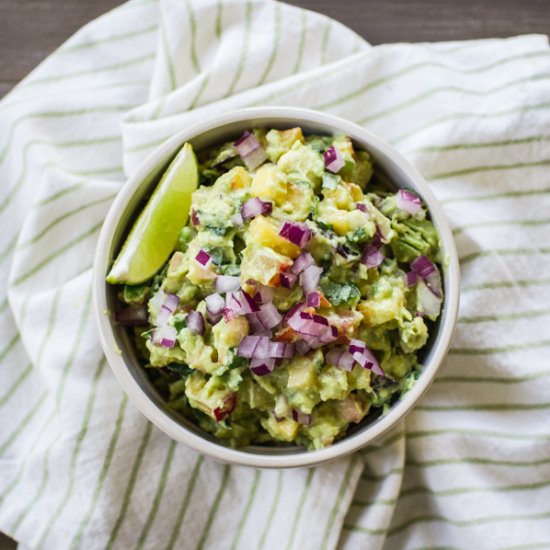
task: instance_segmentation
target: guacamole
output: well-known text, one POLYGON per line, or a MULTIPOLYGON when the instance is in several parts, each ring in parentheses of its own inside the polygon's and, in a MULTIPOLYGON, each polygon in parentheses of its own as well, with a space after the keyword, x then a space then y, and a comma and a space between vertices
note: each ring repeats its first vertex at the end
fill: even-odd
POLYGON ((399 397, 413 386, 421 371, 418 354, 427 343, 433 322, 439 317, 443 296, 439 237, 422 200, 411 190, 397 189, 403 182, 390 182, 379 173, 367 151, 357 150, 347 136, 304 135, 299 127, 286 129, 252 129, 236 140, 199 154, 199 187, 192 193, 189 219, 164 267, 151 280, 139 285, 119 285, 117 321, 129 325, 144 367, 170 408, 232 446, 294 444, 313 449, 325 447, 345 436, 348 426, 383 415, 399 397))

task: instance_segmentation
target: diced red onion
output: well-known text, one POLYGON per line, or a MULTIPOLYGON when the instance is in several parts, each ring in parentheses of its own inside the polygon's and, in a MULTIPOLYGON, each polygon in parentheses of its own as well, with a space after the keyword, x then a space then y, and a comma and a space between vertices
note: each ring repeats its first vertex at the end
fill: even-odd
POLYGON ((206 306, 207 310, 211 315, 216 316, 220 314, 225 305, 225 301, 221 295, 217 293, 213 293, 205 298, 206 306))
POLYGON ((255 375, 259 376, 263 376, 268 374, 274 370, 275 364, 275 358, 269 358, 259 359, 253 358, 250 363, 250 369, 255 375))
POLYGON ((205 323, 202 314, 194 310, 190 310, 187 316, 186 320, 187 328, 194 334, 203 335, 205 331, 205 323))
POLYGON ((240 286, 240 278, 237 276, 217 275, 215 283, 215 288, 218 293, 225 293, 239 290, 240 286))
POLYGON ((258 313, 250 313, 245 316, 247 317, 251 333, 258 336, 267 335, 271 336, 271 332, 266 329, 263 324, 258 317, 258 313))
POLYGON ((230 217, 230 219, 234 226, 238 227, 242 227, 244 225, 244 221, 242 216, 239 211, 230 217))
POLYGON ((361 211, 365 213, 367 212, 367 206, 363 203, 358 203, 360 202, 356 203, 356 208, 361 211))
POLYGON ((258 289, 256 293, 253 298, 256 303, 267 303, 273 301, 274 292, 273 288, 264 285, 258 284, 258 289))
POLYGON ((353 359, 362 367, 371 370, 376 374, 383 376, 385 375, 374 355, 368 348, 365 343, 360 340, 353 339, 350 343, 349 347, 349 351, 352 355, 353 359))
POLYGON ((415 285, 417 281, 417 275, 414 271, 410 271, 405 274, 405 280, 407 287, 411 287, 415 285))
POLYGON ((291 270, 293 274, 298 275, 307 268, 312 265, 315 265, 315 262, 313 258, 310 253, 306 252, 302 252, 294 261, 291 270))
POLYGON ((339 172, 345 164, 343 159, 339 150, 333 146, 331 146, 324 152, 323 156, 326 169, 334 173, 339 172))
POLYGON ((300 275, 300 284, 303 288, 307 295, 308 294, 314 292, 317 288, 321 275, 323 271, 320 267, 312 265, 304 270, 300 275))
POLYGON ((279 232, 279 235, 301 248, 306 248, 310 241, 312 236, 312 230, 305 224, 297 222, 284 222, 279 232))
POLYGON ((157 326, 161 326, 167 323, 169 318, 176 309, 179 304, 179 298, 177 295, 168 293, 163 293, 164 299, 162 305, 158 311, 156 316, 155 323, 157 326))
POLYGON ((167 293, 165 297, 165 299, 163 305, 165 307, 172 313, 177 309, 180 300, 178 296, 174 294, 168 293, 167 293))
POLYGON ((328 320, 322 316, 301 311, 298 311, 288 318, 287 322, 290 327, 302 336, 311 347, 319 347, 325 343, 333 342, 337 337, 338 332, 335 328, 328 324, 328 320), (309 337, 316 338, 313 340, 309 337))
POLYGON ((267 214, 271 213, 272 209, 272 203, 268 201, 264 201, 256 197, 249 199, 242 205, 241 210, 241 215, 244 220, 253 218, 260 215, 267 214))
POLYGON ((147 309, 145 305, 140 305, 138 306, 132 306, 116 311, 115 318, 116 322, 121 325, 128 326, 139 326, 146 325, 148 321, 148 316, 147 309))
POLYGON ((411 270, 424 280, 432 292, 438 297, 442 297, 442 285, 440 273, 436 265, 423 255, 415 259, 411 264, 411 270))
POLYGON ((377 267, 381 264, 385 257, 383 253, 378 246, 372 244, 368 244, 364 250, 361 258, 361 262, 369 268, 373 268, 377 267))
POLYGON ((280 273, 280 282, 281 286, 288 289, 292 289, 296 283, 297 279, 296 275, 290 272, 280 273))
POLYGON ((357 339, 352 339, 348 347, 349 352, 353 354, 353 353, 357 352, 361 353, 365 351, 367 348, 366 344, 362 341, 357 339))
POLYGON ((321 296, 319 292, 312 292, 307 295, 306 302, 307 306, 310 307, 316 308, 320 307, 321 300, 321 296))
POLYGON ((242 158, 246 166, 249 170, 253 170, 259 166, 267 159, 267 155, 264 149, 260 146, 246 156, 242 158))
POLYGON ((328 327, 330 330, 327 329, 325 333, 321 335, 320 339, 323 344, 331 343, 338 339, 339 334, 337 328, 331 325, 328 327))
POLYGON ((159 289, 151 298, 149 301, 149 304, 154 312, 158 311, 162 306, 164 302, 166 294, 162 289, 159 289))
POLYGON ((298 340, 295 344, 295 348, 298 353, 303 356, 304 355, 309 351, 310 351, 311 347, 305 340, 298 340))
POLYGON ((442 298, 435 295, 421 278, 417 280, 417 294, 419 311, 429 317, 434 319, 439 315, 441 308, 442 298))
POLYGON ((254 359, 265 359, 269 357, 269 348, 270 340, 268 336, 260 336, 257 344, 254 350, 252 357, 254 359))
POLYGON ((295 409, 292 409, 292 416, 295 421, 302 425, 310 425, 311 421, 311 415, 309 414, 304 413, 295 409))
POLYGON ((271 303, 264 304, 260 306, 260 311, 256 314, 260 322, 261 322, 265 329, 271 329, 281 323, 283 317, 278 311, 274 304, 270 302, 271 303))
POLYGON ((245 131, 233 144, 242 158, 246 156, 256 149, 261 146, 255 135, 249 131, 245 131))
POLYGON ((340 348, 334 348, 327 353, 325 357, 326 362, 344 370, 352 372, 355 361, 353 357, 350 352, 340 348))
POLYGON ((442 285, 441 276, 438 269, 429 275, 424 279, 426 283, 430 289, 436 296, 440 298, 443 296, 442 289, 442 285))
POLYGON ((196 256, 195 259, 198 263, 204 267, 205 267, 210 264, 212 260, 211 255, 202 249, 201 249, 196 256))
POLYGON ((436 266, 424 254, 415 259, 411 264, 411 269, 421 277, 425 278, 429 275, 436 270, 436 266))
POLYGON ((163 305, 162 305, 156 316, 155 321, 155 325, 160 327, 161 326, 165 325, 172 314, 172 312, 167 308, 163 305))
POLYGON ((396 204, 399 209, 404 211, 412 215, 416 214, 420 209, 422 205, 421 199, 415 194, 409 191, 400 188, 396 195, 396 204))
POLYGON ((252 335, 248 335, 243 338, 240 343, 238 347, 237 354, 240 357, 248 358, 252 358, 255 350, 261 338, 269 338, 265 337, 252 335))
POLYGON ((254 134, 246 130, 241 137, 236 142, 235 140, 234 145, 249 170, 252 170, 264 162, 267 158, 265 151, 254 134))
POLYGON ((294 344, 282 342, 276 342, 270 341, 268 349, 268 353, 269 357, 278 359, 285 358, 292 358, 294 355, 294 344))
POLYGON ((154 329, 152 335, 152 340, 153 344, 172 349, 175 344, 177 333, 176 329, 174 327, 165 325, 165 326, 154 329))
POLYGON ((251 313, 255 313, 260 311, 260 307, 255 301, 248 293, 241 289, 241 300, 240 300, 243 313, 247 314, 251 313))
POLYGON ((193 226, 196 226, 200 224, 200 221, 196 211, 194 210, 196 209, 191 209, 190 218, 191 216, 191 221, 193 226))
POLYGON ((302 301, 298 303, 294 304, 286 313, 283 320, 288 323, 288 320, 295 315, 302 309, 306 306, 305 305, 302 301))
POLYGON ((322 341, 320 337, 305 335, 306 334, 302 335, 301 334, 302 339, 309 345, 311 349, 317 349, 325 345, 325 342, 322 341))
POLYGON ((317 323, 326 327, 330 326, 329 325, 328 319, 325 317, 321 315, 316 314, 312 314, 312 317, 313 321, 317 323))
POLYGON ((226 295, 225 307, 221 310, 224 318, 226 322, 228 322, 235 317, 241 314, 242 310, 241 303, 239 299, 240 296, 237 293, 229 292, 226 295))
POLYGON ((218 314, 213 314, 208 311, 206 313, 207 318, 209 322, 212 326, 216 324, 221 320, 223 316, 222 311, 218 314))

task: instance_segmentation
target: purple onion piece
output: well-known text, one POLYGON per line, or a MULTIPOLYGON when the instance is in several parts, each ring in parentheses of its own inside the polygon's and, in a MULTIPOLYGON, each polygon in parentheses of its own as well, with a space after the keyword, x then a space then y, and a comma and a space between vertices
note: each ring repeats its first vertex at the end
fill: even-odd
POLYGON ((217 275, 215 283, 215 288, 218 293, 225 293, 240 290, 240 278, 237 276, 217 275))
POLYGON ((308 294, 306 299, 306 303, 308 307, 311 307, 316 308, 320 307, 321 301, 321 297, 320 293, 315 291, 308 294))
POLYGON ((174 294, 168 293, 167 293, 164 301, 163 306, 167 309, 172 313, 177 309, 180 300, 178 296, 174 294))
POLYGON ((279 235, 288 240, 300 248, 306 248, 311 240, 313 234, 311 229, 305 224, 297 222, 284 222, 279 232, 279 235))
POLYGON ((312 256, 307 252, 302 252, 294 261, 291 270, 293 274, 298 275, 307 268, 312 265, 315 265, 315 262, 312 256))
POLYGON ((203 335, 205 331, 205 323, 202 314, 194 310, 190 310, 188 314, 186 320, 187 328, 194 334, 199 335, 203 335))
POLYGON ((264 149, 261 146, 242 158, 248 170, 254 170, 267 160, 267 155, 264 149))
POLYGON ((411 192, 406 190, 400 189, 396 195, 396 204, 399 209, 408 213, 412 215, 416 214, 421 208, 422 204, 421 200, 418 196, 411 192))
POLYGON ((361 258, 361 262, 368 268, 375 268, 380 266, 385 257, 379 247, 374 244, 368 244, 364 250, 361 258))
POLYGON ((249 131, 245 131, 233 144, 241 157, 245 157, 261 146, 255 135, 249 131))
POLYGON ((274 304, 270 302, 271 303, 264 304, 260 306, 260 311, 256 314, 259 320, 263 324, 264 328, 268 330, 273 328, 280 324, 283 318, 281 314, 278 311, 274 304))
POLYGON ((225 305, 225 301, 221 295, 217 293, 213 293, 205 298, 206 307, 208 312, 209 313, 214 316, 220 315, 225 305))
POLYGON ((260 307, 255 301, 248 293, 241 289, 241 300, 242 311, 246 314, 251 313, 255 313, 260 311, 260 307))
POLYGON ((316 290, 319 283, 320 278, 323 271, 320 267, 312 265, 304 270, 300 275, 300 283, 304 290, 306 294, 312 293, 316 290))
POLYGON ((191 221, 193 226, 196 226, 200 224, 200 221, 196 211, 194 210, 196 209, 191 209, 190 218, 191 216, 191 221))
POLYGON ((415 259, 411 264, 411 269, 416 273, 422 278, 424 279, 437 269, 436 268, 435 264, 424 255, 422 255, 415 259))
POLYGON ((297 276, 294 274, 290 272, 285 272, 287 273, 281 273, 280 276, 280 282, 281 286, 288 289, 292 289, 295 285, 297 280, 297 276))
POLYGON ((159 328, 154 329, 152 335, 152 340, 153 344, 172 349, 175 345, 176 338, 177 332, 175 328, 171 326, 164 326, 159 328))
POLYGON ((238 347, 237 352, 238 357, 251 358, 255 349, 261 337, 252 335, 250 336, 245 336, 241 341, 238 347))
POLYGON ((343 159, 339 150, 333 146, 330 146, 323 154, 324 161, 326 169, 334 173, 338 173, 343 167, 345 163, 343 159))
POLYGON ((158 312, 157 312, 155 320, 155 325, 160 327, 161 326, 165 325, 172 314, 172 312, 167 308, 163 305, 162 305, 158 312))
POLYGON ((441 310, 442 298, 435 295, 423 280, 419 279, 417 282, 417 295, 419 312, 423 313, 431 319, 435 319, 439 315, 441 310))
POLYGON ((256 197, 249 199, 242 205, 241 210, 241 215, 244 220, 253 218, 260 215, 267 214, 271 213, 272 209, 272 203, 268 201, 264 201, 256 197))
POLYGON ((205 267, 210 263, 212 259, 210 255, 205 251, 202 249, 196 254, 195 259, 198 263, 204 267, 205 267))
POLYGON ((294 420, 300 424, 305 425, 310 425, 311 421, 311 415, 309 414, 304 413, 295 409, 292 409, 292 416, 294 420))
POLYGON ((244 221, 240 212, 238 212, 234 214, 229 218, 235 227, 241 227, 244 225, 244 221))
POLYGON ((405 280, 407 287, 411 287, 415 285, 417 281, 417 274, 413 271, 408 271, 405 276, 405 280))

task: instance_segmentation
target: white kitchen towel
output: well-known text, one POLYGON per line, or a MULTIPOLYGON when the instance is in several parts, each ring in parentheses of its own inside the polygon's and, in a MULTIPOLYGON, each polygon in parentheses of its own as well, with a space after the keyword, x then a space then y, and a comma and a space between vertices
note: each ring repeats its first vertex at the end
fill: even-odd
POLYGON ((0 102, 0 528, 31 549, 159 548, 210 549, 453 548, 550 548, 550 327, 550 251, 546 238, 550 224, 550 50, 545 36, 435 44, 370 46, 347 28, 320 15, 266 0, 133 0, 83 28, 0 102), (390 437, 348 459, 318 468, 276 472, 219 465, 173 442, 144 419, 121 392, 102 356, 90 304, 91 261, 97 236, 110 203, 127 176, 156 145, 192 121, 237 107, 278 104, 306 106, 338 114, 368 127, 399 147, 427 177, 455 230, 463 274, 461 314, 454 345, 438 379, 420 406, 390 437))

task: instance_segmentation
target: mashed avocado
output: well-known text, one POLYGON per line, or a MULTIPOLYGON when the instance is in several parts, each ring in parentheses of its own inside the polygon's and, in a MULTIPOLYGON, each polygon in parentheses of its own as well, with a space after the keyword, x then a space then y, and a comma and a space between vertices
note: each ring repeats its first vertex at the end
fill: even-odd
POLYGON ((421 370, 418 354, 428 341, 432 323, 439 316, 443 295, 440 273, 439 237, 420 198, 413 191, 389 189, 376 175, 369 152, 356 149, 348 136, 304 136, 300 128, 281 129, 256 129, 199 156, 200 185, 193 194, 190 217, 166 266, 150 281, 138 286, 121 285, 118 298, 132 329, 145 368, 169 406, 230 445, 294 443, 312 449, 328 446, 344 436, 349 426, 384 413, 405 392, 413 386, 421 370))

